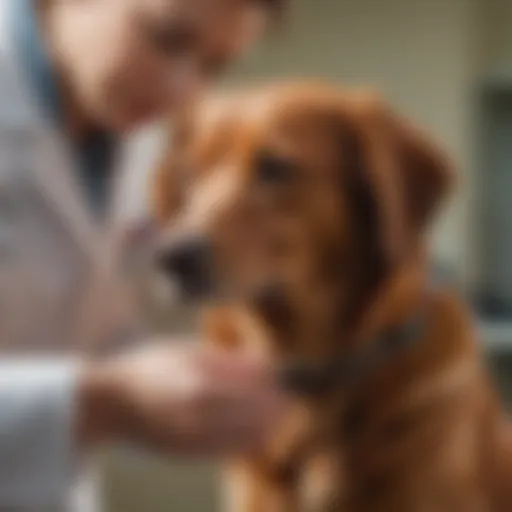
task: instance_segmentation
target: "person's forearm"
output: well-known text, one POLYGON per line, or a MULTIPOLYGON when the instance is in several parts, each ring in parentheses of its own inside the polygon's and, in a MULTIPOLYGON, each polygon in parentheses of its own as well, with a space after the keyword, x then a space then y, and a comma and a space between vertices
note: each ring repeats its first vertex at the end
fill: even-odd
POLYGON ((18 361, 4 358, 0 363, 0 509, 4 507, 23 508, 33 507, 37 509, 46 505, 54 505, 64 499, 76 461, 76 454, 74 434, 76 386, 79 366, 73 361, 18 361))

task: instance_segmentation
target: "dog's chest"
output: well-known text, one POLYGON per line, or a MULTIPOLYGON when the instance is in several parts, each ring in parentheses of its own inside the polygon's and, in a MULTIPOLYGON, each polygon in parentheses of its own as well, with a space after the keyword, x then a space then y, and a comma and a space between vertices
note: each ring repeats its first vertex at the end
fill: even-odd
POLYGON ((343 500, 346 490, 344 486, 346 479, 344 476, 344 468, 341 460, 340 460, 331 453, 324 452, 316 454, 305 463, 299 478, 300 482, 298 486, 300 495, 301 511, 308 512, 330 512, 337 511, 343 500))

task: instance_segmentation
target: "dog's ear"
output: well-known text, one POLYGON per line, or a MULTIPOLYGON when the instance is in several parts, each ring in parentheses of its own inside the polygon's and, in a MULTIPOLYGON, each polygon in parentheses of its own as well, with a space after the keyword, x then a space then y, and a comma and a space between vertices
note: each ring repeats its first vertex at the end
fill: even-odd
POLYGON ((397 179, 401 193, 405 219, 409 236, 415 237, 423 233, 433 219, 443 202, 449 194, 455 182, 455 175, 452 163, 447 155, 428 135, 423 133, 407 120, 392 112, 388 108, 383 107, 384 130, 389 130, 393 138, 392 145, 396 155, 396 165, 397 179))
POLYGON ((360 230, 368 235, 369 251, 384 269, 397 264, 414 249, 449 190, 453 180, 452 168, 448 158, 429 138, 396 114, 379 99, 373 95, 353 105, 351 135, 344 140, 349 142, 349 150, 345 152, 351 156, 351 177, 352 189, 361 217, 366 225, 360 230))

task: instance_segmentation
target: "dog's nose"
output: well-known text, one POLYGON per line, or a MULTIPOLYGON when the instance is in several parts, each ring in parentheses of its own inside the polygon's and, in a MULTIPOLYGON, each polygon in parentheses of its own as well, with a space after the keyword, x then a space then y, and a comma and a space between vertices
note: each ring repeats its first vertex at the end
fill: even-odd
POLYGON ((190 295, 198 295, 206 292, 209 286, 210 276, 211 252, 210 247, 206 240, 198 238, 193 238, 182 241, 160 252, 157 256, 157 265, 170 277, 175 280, 185 294, 190 295))

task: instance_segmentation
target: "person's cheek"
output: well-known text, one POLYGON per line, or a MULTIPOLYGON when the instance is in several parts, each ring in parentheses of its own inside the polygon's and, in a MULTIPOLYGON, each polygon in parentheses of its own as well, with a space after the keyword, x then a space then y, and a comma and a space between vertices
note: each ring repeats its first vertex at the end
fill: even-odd
POLYGON ((132 67, 132 72, 119 85, 119 89, 123 89, 123 101, 127 115, 132 121, 137 122, 160 116, 182 105, 197 93, 200 85, 199 74, 193 63, 188 61, 174 63, 167 61, 161 63, 147 61, 135 71, 132 67))
POLYGON ((198 64, 191 59, 177 64, 167 70, 165 79, 161 90, 160 101, 162 108, 169 110, 177 108, 195 98, 199 93, 203 84, 203 81, 198 64))
POLYGON ((154 75, 142 69, 136 74, 132 68, 123 73, 118 74, 111 90, 112 102, 113 109, 119 117, 121 122, 131 126, 141 123, 156 115, 157 105, 156 97, 154 93, 156 79, 154 75))
POLYGON ((174 63, 168 61, 160 62, 147 60, 139 66, 133 66, 133 62, 128 66, 112 75, 110 83, 108 103, 111 114, 116 117, 118 126, 123 129, 130 129, 170 112, 193 99, 200 91, 204 83, 198 68, 192 59, 184 59, 174 63))

